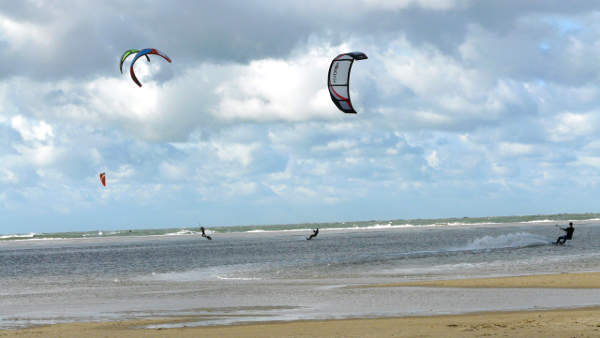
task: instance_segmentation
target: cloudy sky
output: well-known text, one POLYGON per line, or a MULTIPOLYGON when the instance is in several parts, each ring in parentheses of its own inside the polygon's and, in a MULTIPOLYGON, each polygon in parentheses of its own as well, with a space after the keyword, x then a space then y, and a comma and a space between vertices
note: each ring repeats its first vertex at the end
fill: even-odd
POLYGON ((600 64, 600 1, 353 0, 255 1, 46 1, 1 1, 0 11, 0 233, 220 225, 529 214, 597 211, 600 197, 600 64), (359 115, 344 115, 332 104, 325 84, 329 63, 338 53, 362 50, 370 59, 354 63, 350 90, 359 115), (136 63, 136 72, 144 86, 140 88, 118 69, 119 57, 127 48, 159 48, 174 61, 170 64, 157 57, 136 63), (107 172, 107 188, 100 186, 98 172, 107 172))

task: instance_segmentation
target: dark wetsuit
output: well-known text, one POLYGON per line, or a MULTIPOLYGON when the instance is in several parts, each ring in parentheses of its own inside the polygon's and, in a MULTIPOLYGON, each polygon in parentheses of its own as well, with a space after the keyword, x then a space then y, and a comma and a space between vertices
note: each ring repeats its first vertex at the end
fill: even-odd
POLYGON ((312 234, 306 239, 309 240, 310 240, 318 235, 319 231, 318 227, 317 229, 313 230, 313 234, 312 234))
POLYGON ((202 237, 204 237, 208 239, 208 240, 212 240, 213 239, 209 236, 205 234, 205 230, 204 227, 201 227, 202 237))
POLYGON ((561 236, 557 239, 556 244, 560 244, 563 245, 568 240, 572 240, 573 235, 574 231, 574 228, 571 224, 570 226, 566 228, 560 228, 567 233, 563 236, 561 236))

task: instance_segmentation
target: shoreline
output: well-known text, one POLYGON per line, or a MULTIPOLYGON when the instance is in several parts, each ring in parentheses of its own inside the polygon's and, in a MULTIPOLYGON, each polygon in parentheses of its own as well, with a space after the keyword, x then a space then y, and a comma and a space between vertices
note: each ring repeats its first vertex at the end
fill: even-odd
MULTIPOLYGON (((538 309, 527 309, 516 311, 492 311, 454 314, 416 316, 284 321, 267 321, 211 326, 198 326, 214 316, 185 316, 139 319, 116 321, 63 323, 17 329, 0 330, 0 337, 38 337, 42 336, 79 337, 104 337, 108 336, 131 337, 271 337, 329 337, 333 336, 356 337, 387 337, 394 336, 411 337, 415 336, 424 337, 477 337, 490 335, 571 337, 576 336, 600 336, 600 304, 590 306, 538 309)), ((480 288, 568 288, 575 289, 600 287, 600 272, 588 272, 489 278, 412 282, 355 286, 355 288, 410 287, 459 287, 465 290, 480 288)))
POLYGON ((248 323, 230 325, 148 329, 143 327, 154 325, 179 323, 183 324, 200 321, 203 317, 185 317, 102 322, 67 323, 12 330, 0 330, 0 337, 105 337, 109 336, 130 337, 263 337, 330 337, 334 336, 355 337, 477 337, 493 335, 534 337, 539 336, 565 337, 586 336, 600 336, 600 306, 562 309, 484 312, 450 315, 404 317, 367 318, 248 323))

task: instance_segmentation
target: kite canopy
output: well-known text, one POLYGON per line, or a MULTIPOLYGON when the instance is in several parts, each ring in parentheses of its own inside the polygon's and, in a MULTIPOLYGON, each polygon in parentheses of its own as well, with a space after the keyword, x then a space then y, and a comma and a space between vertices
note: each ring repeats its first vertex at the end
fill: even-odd
POLYGON ((328 87, 332 101, 339 109, 345 113, 357 113, 353 107, 350 99, 349 82, 351 70, 354 60, 362 60, 367 59, 367 55, 361 52, 351 52, 338 55, 337 57, 332 60, 329 70, 328 77, 328 87))
MULTIPOLYGON (((123 73, 122 68, 124 61, 131 55, 139 52, 139 50, 137 49, 130 49, 126 51, 125 51, 121 57, 120 62, 120 70, 121 74, 123 73)), ((146 58, 148 62, 151 62, 147 54, 146 57, 146 58)))
POLYGON ((103 172, 99 174, 101 184, 106 187, 106 177, 105 172, 103 172))
POLYGON ((133 81, 140 87, 142 87, 142 85, 137 78, 134 72, 134 65, 138 58, 142 56, 144 56, 148 57, 149 54, 159 55, 160 56, 170 63, 171 63, 171 60, 167 55, 156 49, 151 48, 147 48, 147 49, 140 50, 135 56, 131 63, 130 68, 130 74, 132 78, 133 81))

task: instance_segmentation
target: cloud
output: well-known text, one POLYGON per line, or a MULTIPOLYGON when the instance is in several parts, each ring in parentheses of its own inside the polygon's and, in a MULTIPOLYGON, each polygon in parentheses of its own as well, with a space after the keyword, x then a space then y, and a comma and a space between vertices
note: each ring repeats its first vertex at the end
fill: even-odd
POLYGON ((440 162, 440 161, 437 155, 437 151, 433 150, 426 158, 426 160, 429 166, 435 169, 439 168, 440 162))
POLYGON ((43 121, 40 121, 36 126, 28 121, 21 115, 16 115, 11 120, 11 124, 12 128, 19 132, 22 138, 26 141, 45 141, 49 140, 54 137, 53 131, 51 126, 43 121))
POLYGON ((326 117, 333 118, 337 113, 330 108, 328 91, 324 88, 322 79, 331 61, 332 50, 328 49, 317 48, 309 53, 296 54, 292 60, 276 60, 268 59, 251 62, 248 66, 240 67, 232 72, 234 76, 217 87, 216 92, 220 97, 220 103, 214 110, 214 114, 223 119, 239 119, 259 121, 279 120, 300 121, 326 117))
MULTIPOLYGON (((595 194, 585 183, 599 184, 596 110, 600 101, 597 67, 598 6, 592 2, 550 2, 441 0, 383 1, 374 0, 286 2, 263 0, 207 2, 183 1, 176 6, 157 1, 119 3, 111 1, 101 3, 20 1, 0 4, 0 54, 5 61, 0 66, 0 209, 15 225, 32 220, 29 210, 45 206, 37 218, 76 227, 76 219, 89 219, 89 226, 126 222, 146 227, 202 221, 224 223, 288 222, 356 217, 433 217, 541 210, 539 204, 558 205, 550 197, 580 189, 595 194), (353 50, 363 51, 370 57, 353 65, 350 90, 358 115, 341 114, 331 102, 325 85, 327 70, 334 55, 353 50), (169 64, 157 58, 135 65, 144 87, 140 88, 118 70, 118 57, 127 48, 159 47, 174 60, 169 64), (109 187, 100 187, 97 174, 105 170, 109 187), (527 209, 525 200, 541 201, 527 209), (339 11, 340 5, 355 10, 339 11), (97 217, 99 204, 104 212, 97 217)), ((579 200, 581 207, 592 205, 586 200, 579 200)))
POLYGON ((408 8, 412 6, 418 6, 426 9, 441 10, 446 10, 454 8, 459 6, 463 7, 472 1, 470 0, 421 0, 399 1, 375 0, 363 0, 363 2, 369 7, 373 8, 390 10, 399 9, 403 9, 408 8))
POLYGON ((571 140, 589 135, 596 132, 599 126, 597 117, 595 113, 583 113, 585 114, 578 113, 564 112, 556 115, 555 119, 550 123, 548 128, 552 139, 558 141, 571 140))
POLYGON ((162 175, 168 179, 173 180, 184 180, 188 175, 188 171, 186 167, 171 163, 167 162, 163 162, 159 164, 159 168, 162 175))
POLYGON ((252 160, 252 151, 257 148, 256 144, 245 145, 243 144, 215 144, 214 146, 216 149, 216 153, 219 159, 226 161, 235 161, 244 167, 246 167, 251 164, 252 160))
POLYGON ((531 154, 534 150, 533 146, 528 144, 524 144, 511 142, 500 142, 498 146, 499 148, 499 154, 503 156, 518 156, 531 154))

